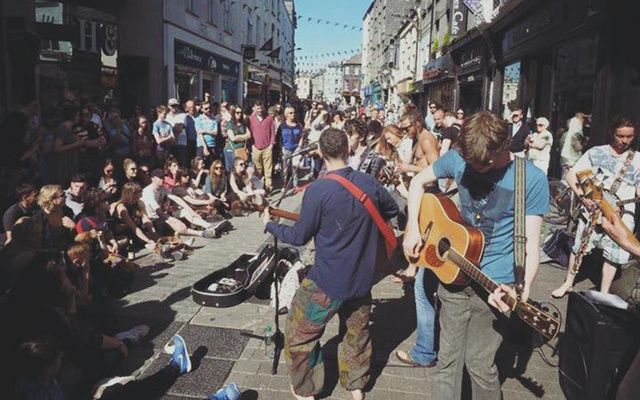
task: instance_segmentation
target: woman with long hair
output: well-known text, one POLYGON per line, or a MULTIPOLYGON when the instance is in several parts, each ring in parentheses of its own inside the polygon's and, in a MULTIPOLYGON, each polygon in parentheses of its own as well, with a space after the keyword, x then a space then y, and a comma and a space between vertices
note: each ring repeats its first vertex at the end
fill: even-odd
POLYGON ((201 189, 205 186, 206 177, 208 173, 207 169, 205 167, 205 163, 204 158, 200 156, 197 156, 192 159, 191 163, 191 167, 190 174, 192 187, 195 188, 201 189))
POLYGON ((245 118, 242 108, 238 106, 230 106, 231 120, 226 125, 223 132, 226 137, 226 143, 223 151, 225 166, 228 174, 230 172, 234 163, 234 159, 239 156, 245 160, 248 160, 247 142, 251 137, 251 133, 247 124, 245 118))
POLYGON ((118 181, 114 178, 115 172, 115 168, 114 164, 111 159, 106 159, 103 165, 101 177, 99 181, 98 187, 103 190, 109 202, 115 201, 117 197, 118 187, 118 181))
POLYGON ((204 188, 205 193, 212 195, 213 197, 222 202, 226 202, 227 189, 228 187, 226 174, 222 162, 219 160, 215 160, 211 165, 208 176, 206 178, 204 188))
POLYGON ((152 222, 146 214, 144 205, 141 203, 142 191, 141 186, 134 182, 127 182, 123 186, 119 200, 110 205, 109 213, 114 219, 114 232, 116 235, 125 234, 129 236, 132 234, 140 240, 145 243, 145 247, 149 249, 155 249, 156 245, 156 240, 158 236, 152 222))
POLYGON ((164 167, 165 176, 164 179, 164 187, 170 190, 173 188, 176 182, 177 172, 179 168, 178 162, 174 157, 169 157, 166 161, 164 167))
POLYGON ((232 173, 230 174, 229 183, 231 190, 229 194, 229 199, 232 203, 231 208, 233 213, 241 213, 241 210, 253 210, 255 205, 263 205, 265 200, 265 190, 254 188, 251 182, 250 176, 247 172, 247 168, 246 161, 237 157, 234 161, 233 166, 232 173))

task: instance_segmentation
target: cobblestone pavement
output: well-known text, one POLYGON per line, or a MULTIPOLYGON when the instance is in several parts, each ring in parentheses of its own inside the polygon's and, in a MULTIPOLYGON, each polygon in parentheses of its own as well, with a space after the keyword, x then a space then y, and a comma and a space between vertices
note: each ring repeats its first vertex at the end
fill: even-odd
MULTIPOLYGON (((184 335, 195 358, 195 371, 178 379, 163 398, 170 399, 205 398, 223 383, 235 382, 243 391, 243 399, 291 399, 285 365, 281 357, 277 375, 271 375, 271 360, 261 339, 265 326, 273 324, 273 312, 265 301, 250 300, 235 307, 223 309, 202 307, 192 301, 189 288, 194 282, 215 270, 223 268, 244 252, 253 252, 269 240, 257 216, 253 215, 232 220, 236 229, 228 235, 216 240, 197 239, 196 246, 203 246, 187 259, 173 264, 163 263, 153 255, 144 255, 139 261, 144 267, 136 281, 135 291, 120 301, 122 326, 147 322, 151 328, 150 340, 134 350, 121 371, 146 376, 166 362, 167 356, 161 353, 164 344, 176 331, 184 335)), ((415 309, 413 304, 412 287, 395 283, 387 277, 373 288, 374 308, 371 327, 374 350, 372 385, 367 394, 367 399, 430 399, 430 370, 404 367, 394 356, 395 349, 410 349, 415 339, 415 309)), ((546 365, 537 351, 531 354, 514 345, 504 345, 499 354, 499 363, 503 382, 504 399, 564 398, 558 383, 558 369, 546 365)), ((323 398, 348 399, 348 395, 337 382, 336 357, 338 325, 336 317, 328 326, 322 338, 323 350, 327 360, 327 382, 323 398)), ((546 265, 541 266, 531 298, 546 301, 552 289, 564 279, 565 271, 546 265)), ((284 200, 282 208, 293 211, 299 206, 301 194, 284 200)), ((310 245, 303 253, 303 260, 310 263, 313 258, 313 249, 310 245)), ((565 314, 566 300, 553 301, 565 314)), ((552 362, 558 362, 548 347, 545 352, 552 362)), ((587 281, 579 284, 578 288, 588 288, 592 284, 587 281)), ((282 325, 287 318, 281 317, 282 325)))

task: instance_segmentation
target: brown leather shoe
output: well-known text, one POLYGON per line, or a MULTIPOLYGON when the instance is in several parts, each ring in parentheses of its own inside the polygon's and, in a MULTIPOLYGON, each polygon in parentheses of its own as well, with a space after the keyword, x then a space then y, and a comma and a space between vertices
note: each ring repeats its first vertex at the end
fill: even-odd
POLYGON ((399 361, 410 366, 417 368, 431 368, 437 366, 437 360, 434 360, 429 363, 425 365, 421 364, 414 360, 410 354, 403 351, 399 350, 395 352, 395 354, 399 361))

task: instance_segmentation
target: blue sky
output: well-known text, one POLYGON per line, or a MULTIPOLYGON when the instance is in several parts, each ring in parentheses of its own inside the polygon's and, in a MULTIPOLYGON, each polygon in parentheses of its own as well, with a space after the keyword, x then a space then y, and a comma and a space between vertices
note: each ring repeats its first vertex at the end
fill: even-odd
MULTIPOLYGON (((362 38, 362 31, 343 27, 346 25, 361 27, 364 14, 372 0, 296 0, 295 4, 297 13, 299 15, 296 33, 296 47, 303 48, 295 53, 297 57, 336 52, 361 48, 362 38), (318 23, 317 19, 331 21, 331 25, 325 22, 318 23), (339 27, 335 27, 335 23, 341 23, 339 27), (315 18, 308 22, 308 17, 315 18)), ((304 60, 298 59, 298 63, 313 62, 317 64, 344 59, 349 57, 341 55, 332 57, 315 58, 304 60)), ((309 70, 315 67, 297 64, 297 70, 309 70)))

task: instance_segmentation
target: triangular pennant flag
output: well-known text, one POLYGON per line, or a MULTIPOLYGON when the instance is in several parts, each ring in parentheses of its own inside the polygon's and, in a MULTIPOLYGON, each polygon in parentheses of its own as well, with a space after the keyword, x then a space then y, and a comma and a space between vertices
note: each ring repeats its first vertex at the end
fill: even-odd
POLYGON ((271 38, 265 42, 259 50, 262 51, 272 51, 273 49, 273 38, 271 38))
POLYGON ((269 57, 272 58, 279 58, 280 52, 280 48, 281 48, 280 46, 278 47, 266 55, 269 57))

